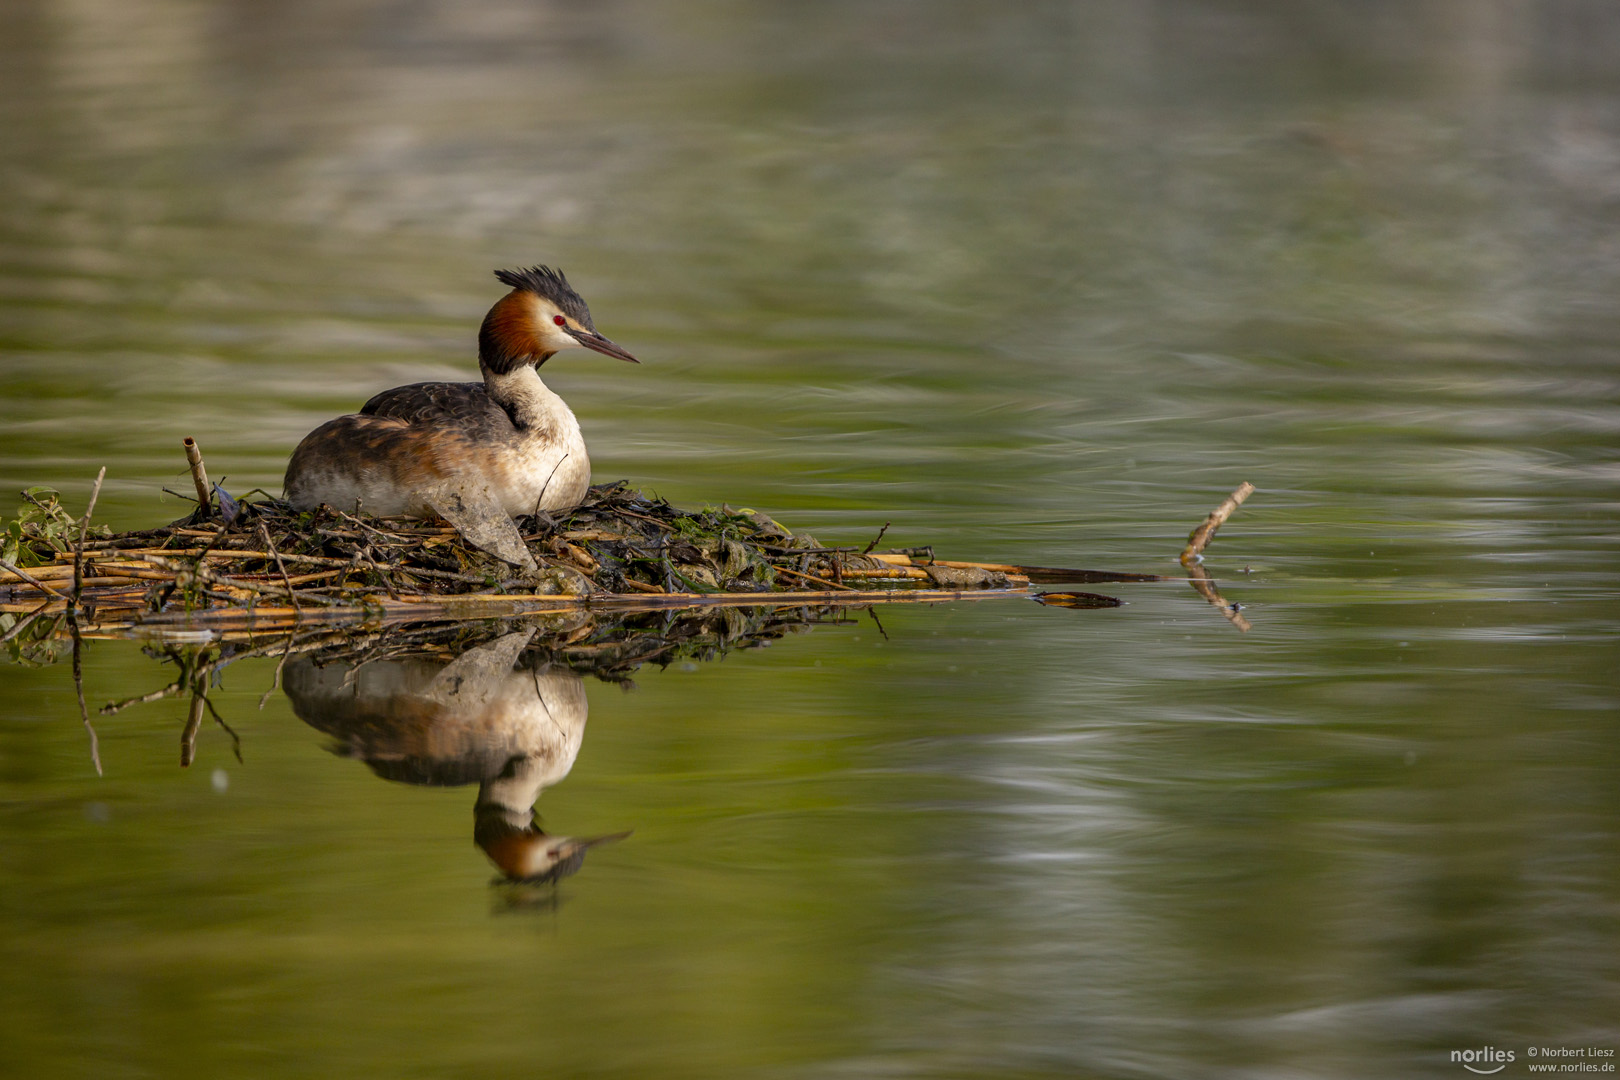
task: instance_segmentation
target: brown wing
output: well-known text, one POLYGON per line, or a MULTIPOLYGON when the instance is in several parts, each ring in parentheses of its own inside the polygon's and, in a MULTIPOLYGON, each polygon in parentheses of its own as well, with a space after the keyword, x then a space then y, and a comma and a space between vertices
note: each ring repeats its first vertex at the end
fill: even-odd
POLYGON ((304 437, 291 455, 284 480, 287 499, 297 508, 309 509, 323 502, 351 510, 354 497, 362 495, 368 508, 383 514, 411 514, 419 501, 413 494, 443 479, 468 450, 464 436, 456 429, 432 431, 393 417, 348 415, 329 420, 304 437))
MULTIPOLYGON (((486 484, 469 481, 468 463, 478 457, 477 445, 459 428, 442 423, 410 423, 399 418, 358 414, 334 418, 313 431, 294 450, 284 481, 287 500, 297 509, 313 509, 323 502, 340 508, 356 503, 381 516, 423 516, 430 510, 449 521, 472 544, 526 571, 537 568, 509 514, 495 499, 486 484)), ((469 474, 476 481, 478 470, 475 463, 469 474)))
POLYGON ((365 403, 359 414, 402 420, 411 425, 446 425, 472 433, 485 433, 490 429, 511 431, 512 425, 510 415, 491 399, 481 383, 447 383, 425 382, 395 388, 379 393, 365 403))

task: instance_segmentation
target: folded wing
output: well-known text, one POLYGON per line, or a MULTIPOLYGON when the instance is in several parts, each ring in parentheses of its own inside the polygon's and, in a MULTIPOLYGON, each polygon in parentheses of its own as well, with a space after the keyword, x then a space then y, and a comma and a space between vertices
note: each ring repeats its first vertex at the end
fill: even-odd
POLYGON ((428 424, 447 425, 476 437, 484 434, 492 428, 510 433, 513 427, 511 418, 503 408, 491 399, 482 383, 423 382, 386 390, 369 399, 360 410, 360 414, 401 420, 411 425, 428 424))

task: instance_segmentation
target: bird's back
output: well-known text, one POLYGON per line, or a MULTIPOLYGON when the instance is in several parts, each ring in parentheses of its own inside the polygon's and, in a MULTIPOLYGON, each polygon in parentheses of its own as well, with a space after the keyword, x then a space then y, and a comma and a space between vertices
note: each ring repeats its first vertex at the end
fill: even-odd
POLYGON ((469 437, 484 440, 509 438, 515 431, 513 417, 491 398, 484 384, 476 382, 424 382, 394 388, 375 395, 362 406, 359 415, 396 419, 413 426, 454 428, 469 437))

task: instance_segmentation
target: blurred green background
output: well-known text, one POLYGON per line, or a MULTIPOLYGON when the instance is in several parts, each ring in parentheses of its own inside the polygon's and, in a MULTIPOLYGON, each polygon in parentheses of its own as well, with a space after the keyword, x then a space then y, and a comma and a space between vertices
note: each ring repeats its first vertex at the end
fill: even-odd
MULTIPOLYGON (((502 265, 560 264, 639 368, 567 353, 543 372, 582 418, 599 481, 623 478, 684 504, 752 505, 828 542, 926 544, 957 557, 1171 572, 1185 532, 1241 479, 1260 487, 1210 549, 1210 569, 1256 626, 1242 636, 1182 584, 1131 587, 1117 612, 1034 610, 1013 601, 905 611, 801 636, 697 670, 644 671, 634 695, 598 682, 579 763, 539 806, 561 832, 637 831, 600 853, 541 911, 507 912, 470 837, 470 792, 390 784, 331 754, 279 696, 257 711, 273 663, 230 667, 213 700, 243 737, 243 765, 211 727, 190 770, 175 767, 183 704, 151 704, 99 722, 105 778, 94 775, 65 667, 0 669, 0 1074, 102 1077, 203 1075, 980 1076, 1458 1075, 1451 1049, 1539 1045, 1620 1046, 1620 571, 1620 8, 1607 0, 708 3, 699 2, 18 0, 0 5, 0 492, 45 483, 78 508, 105 464, 99 517, 129 529, 180 516, 188 434, 232 491, 271 489, 303 432, 402 381, 474 377, 476 330, 502 265)), ((87 658, 91 705, 161 685, 173 676, 130 644, 99 643, 87 658)))

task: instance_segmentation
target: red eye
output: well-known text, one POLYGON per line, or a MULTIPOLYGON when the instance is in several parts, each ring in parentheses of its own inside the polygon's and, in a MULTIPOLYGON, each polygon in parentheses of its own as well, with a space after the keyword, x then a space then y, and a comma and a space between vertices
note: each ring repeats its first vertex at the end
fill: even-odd
POLYGON ((556 325, 560 327, 566 326, 566 321, 564 317, 560 315, 556 315, 553 320, 556 325))

